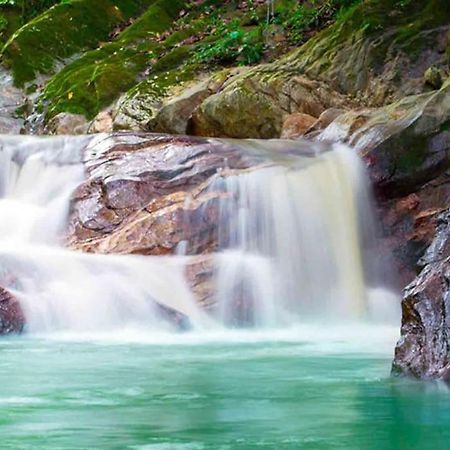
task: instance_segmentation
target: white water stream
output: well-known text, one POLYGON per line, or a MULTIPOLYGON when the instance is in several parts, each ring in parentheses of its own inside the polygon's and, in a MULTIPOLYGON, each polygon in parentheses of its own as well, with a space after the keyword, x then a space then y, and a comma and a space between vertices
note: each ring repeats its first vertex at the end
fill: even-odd
POLYGON ((343 145, 317 157, 299 158, 295 164, 284 161, 246 174, 218 178, 213 187, 223 189, 230 195, 222 201, 219 228, 221 252, 217 255, 216 296, 218 307, 214 317, 209 317, 197 307, 183 275, 183 258, 98 255, 82 254, 62 248, 59 241, 69 210, 71 193, 83 180, 82 150, 91 139, 91 146, 97 137, 83 137, 38 139, 26 137, 4 138, 0 142, 0 193, 0 284, 10 289, 21 301, 27 320, 27 330, 33 333, 110 331, 131 326, 151 330, 165 330, 171 327, 162 318, 155 301, 188 316, 194 327, 249 325, 272 328, 295 324, 312 317, 331 318, 336 321, 358 320, 372 316, 371 299, 376 298, 376 307, 395 317, 395 305, 387 291, 378 287, 376 296, 371 296, 364 267, 364 259, 370 258, 373 247, 367 238, 373 233, 372 215, 364 171, 357 157, 343 145))

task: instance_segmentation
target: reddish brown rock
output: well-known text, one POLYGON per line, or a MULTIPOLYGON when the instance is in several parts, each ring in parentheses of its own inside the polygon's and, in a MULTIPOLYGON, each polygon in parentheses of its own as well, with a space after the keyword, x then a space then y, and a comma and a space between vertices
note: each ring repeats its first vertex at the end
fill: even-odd
POLYGON ((298 138, 302 136, 316 123, 317 119, 310 115, 302 113, 296 113, 287 115, 283 123, 281 134, 281 139, 294 139, 298 138))
POLYGON ((189 241, 188 254, 196 254, 214 250, 217 240, 218 202, 223 192, 211 190, 210 184, 216 174, 232 169, 242 169, 254 164, 249 156, 244 155, 241 150, 229 143, 208 139, 146 134, 126 134, 122 133, 105 137, 103 141, 97 142, 86 151, 85 163, 88 179, 75 193, 69 229, 68 243, 70 247, 88 252, 149 254, 158 255, 175 252, 180 242, 189 241))
POLYGON ((23 312, 19 302, 13 295, 4 288, 0 287, 0 335, 3 335, 15 333, 21 333, 25 324, 25 320, 23 312))
POLYGON ((412 281, 417 274, 419 260, 423 255, 426 249, 431 243, 436 233, 437 219, 442 212, 450 207, 450 171, 446 171, 436 179, 427 183, 415 192, 404 197, 380 201, 378 206, 382 229, 382 238, 379 244, 385 259, 389 259, 395 275, 395 284, 400 290, 412 281))

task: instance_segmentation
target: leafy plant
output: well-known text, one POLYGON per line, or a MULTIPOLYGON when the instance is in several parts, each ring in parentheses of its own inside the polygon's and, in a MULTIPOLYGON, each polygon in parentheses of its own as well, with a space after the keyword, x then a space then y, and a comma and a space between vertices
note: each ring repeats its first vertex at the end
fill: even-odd
POLYGON ((226 25, 219 26, 215 33, 216 38, 213 42, 200 46, 194 58, 197 62, 204 63, 229 64, 236 62, 243 65, 249 65, 254 64, 260 61, 263 55, 264 48, 262 28, 258 27, 254 27, 251 29, 245 29, 241 27, 239 21, 235 20, 226 25))

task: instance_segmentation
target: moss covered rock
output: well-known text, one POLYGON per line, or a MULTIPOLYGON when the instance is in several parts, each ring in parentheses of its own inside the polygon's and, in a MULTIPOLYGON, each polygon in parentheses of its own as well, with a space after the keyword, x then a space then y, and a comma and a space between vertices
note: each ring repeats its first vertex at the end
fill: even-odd
POLYGON ((255 68, 227 85, 220 93, 207 99, 194 116, 195 129, 198 134, 220 135, 236 137, 276 137, 280 132, 283 115, 298 112, 316 115, 329 106, 341 106, 342 101, 332 94, 333 90, 348 97, 346 102, 348 106, 360 103, 371 106, 381 106, 399 99, 406 95, 418 94, 432 89, 423 82, 424 71, 433 64, 437 68, 448 68, 448 58, 445 52, 449 42, 450 10, 446 0, 433 0, 429 2, 415 2, 391 0, 365 0, 344 13, 335 24, 318 34, 297 50, 276 62, 255 68), (306 77, 320 82, 312 90, 296 80, 306 77))
POLYGON ((378 106, 389 103, 406 95, 418 94, 424 91, 423 76, 425 71, 432 63, 437 67, 448 67, 448 59, 445 53, 448 42, 448 34, 450 27, 450 9, 447 0, 433 0, 424 2, 391 0, 366 0, 351 9, 332 26, 318 35, 289 57, 285 63, 286 69, 300 71, 315 79, 325 80, 341 92, 361 97, 368 105, 378 106))
POLYGON ((140 12, 143 6, 151 4, 155 0, 98 0, 94 2, 90 0, 73 0, 56 5, 30 21, 14 33, 2 50, 1 57, 3 64, 12 70, 16 84, 22 86, 26 83, 34 80, 38 74, 48 75, 53 73, 58 65, 75 54, 90 48, 96 47, 100 42, 107 40, 109 35, 114 28, 140 12))
POLYGON ((281 71, 275 69, 276 65, 250 71, 229 81, 220 92, 206 99, 194 113, 192 130, 196 134, 206 136, 225 136, 239 138, 270 138, 279 137, 285 117, 293 113, 302 113, 317 117, 325 110, 331 107, 342 107, 349 103, 348 99, 338 94, 322 83, 309 80, 304 77, 281 71))
POLYGON ((125 92, 135 85, 139 75, 143 73, 152 60, 161 50, 160 35, 171 27, 175 19, 187 2, 180 0, 156 0, 139 19, 121 33, 112 41, 95 50, 86 53, 63 69, 47 83, 41 98, 41 107, 46 108, 49 118, 63 111, 84 115, 89 118, 93 118, 102 108, 110 104, 119 97, 121 93, 125 92))

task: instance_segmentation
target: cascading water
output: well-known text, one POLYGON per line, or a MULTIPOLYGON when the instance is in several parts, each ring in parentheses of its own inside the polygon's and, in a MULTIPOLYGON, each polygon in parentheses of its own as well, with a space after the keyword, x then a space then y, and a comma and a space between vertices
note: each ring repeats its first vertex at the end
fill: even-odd
POLYGON ((366 297, 358 223, 358 198, 366 198, 359 160, 346 148, 339 146, 333 151, 314 158, 300 158, 297 164, 282 164, 219 180, 229 195, 222 201, 220 225, 221 247, 227 249, 218 258, 218 285, 217 294, 223 320, 227 321, 241 308, 248 309, 248 320, 265 326, 295 321, 306 315, 337 315, 341 317, 361 317, 366 309, 366 297))
POLYGON ((361 319, 369 313, 368 291, 363 261, 368 252, 364 244, 372 223, 370 201, 361 164, 352 151, 342 146, 336 146, 329 151, 318 154, 304 156, 271 153, 270 149, 283 143, 236 143, 244 153, 249 150, 264 156, 265 164, 242 172, 223 171, 209 187, 224 193, 220 203, 219 250, 215 257, 214 293, 216 308, 212 319, 198 307, 184 277, 183 257, 151 257, 84 254, 62 248, 58 238, 63 231, 69 209, 71 192, 83 181, 82 152, 86 145, 95 146, 97 137, 36 139, 19 137, 2 140, 1 162, 0 239, 1 285, 5 286, 20 299, 30 332, 113 330, 129 326, 153 330, 170 329, 160 312, 160 305, 188 316, 193 326, 248 325, 260 327, 281 327, 313 318, 361 319))
POLYGON ((182 269, 176 260, 139 257, 91 255, 79 253, 62 248, 58 239, 66 222, 72 191, 83 181, 82 151, 92 137, 38 139, 18 137, 3 139, 1 155, 2 178, 2 197, 0 201, 0 242, 1 284, 9 288, 20 300, 25 313, 28 330, 32 332, 109 330, 130 324, 156 328, 164 328, 155 299, 160 304, 189 316, 193 323, 201 316, 184 281, 182 269))

